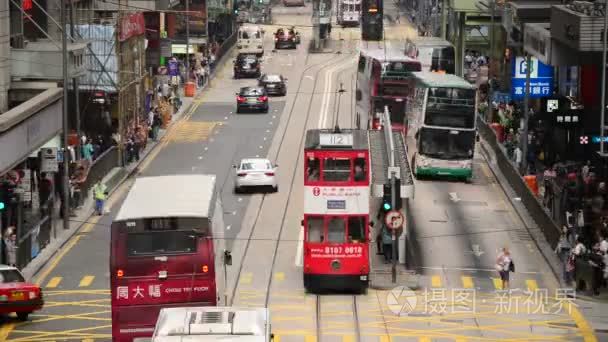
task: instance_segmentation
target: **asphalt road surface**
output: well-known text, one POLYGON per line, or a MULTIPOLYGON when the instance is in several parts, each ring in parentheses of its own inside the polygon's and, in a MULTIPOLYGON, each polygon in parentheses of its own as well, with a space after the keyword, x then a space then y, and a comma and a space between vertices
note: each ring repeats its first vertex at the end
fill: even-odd
MULTIPOLYGON (((233 265, 228 269, 229 300, 236 306, 270 306, 275 342, 434 341, 595 341, 585 318, 566 301, 556 298, 557 283, 489 168, 479 148, 476 152, 473 184, 438 181, 416 181, 416 199, 410 201, 411 216, 408 224, 408 266, 419 273, 418 288, 410 292, 397 287, 394 291, 370 289, 365 295, 332 295, 316 296, 305 293, 302 282, 301 228, 303 193, 302 153, 304 132, 311 128, 352 127, 355 117, 354 96, 359 29, 333 28, 334 52, 324 54, 308 54, 306 50, 310 36, 310 6, 304 8, 274 11, 275 22, 301 25, 302 43, 296 50, 272 51, 271 34, 266 35, 263 72, 281 73, 289 79, 287 97, 272 98, 269 114, 235 114, 235 91, 242 86, 254 84, 255 80, 233 80, 230 61, 222 67, 206 92, 196 99, 192 113, 174 126, 161 144, 141 166, 140 176, 200 173, 217 174, 222 196, 227 239, 233 254, 233 265), (279 166, 279 192, 271 194, 233 194, 233 166, 242 157, 266 156, 279 166), (517 268, 510 288, 517 289, 511 296, 503 296, 493 268, 497 250, 506 245, 511 248, 517 268)), ((10 317, 1 329, 7 341, 111 341, 110 295, 108 270, 110 223, 133 180, 126 182, 108 202, 112 212, 100 218, 95 216, 34 279, 44 286, 46 304, 43 310, 31 315, 30 321, 20 324, 10 317)), ((397 40, 414 33, 406 19, 389 3, 384 8, 392 14, 386 37, 397 40)), ((382 270, 387 267, 372 253, 374 269, 382 270)), ((273 32, 276 26, 267 26, 267 32, 273 32)))

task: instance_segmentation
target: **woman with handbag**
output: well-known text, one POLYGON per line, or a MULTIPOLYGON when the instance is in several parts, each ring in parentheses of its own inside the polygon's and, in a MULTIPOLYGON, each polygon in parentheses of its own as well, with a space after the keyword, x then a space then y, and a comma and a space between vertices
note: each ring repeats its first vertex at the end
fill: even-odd
POLYGON ((505 246, 497 258, 495 267, 499 274, 502 282, 502 290, 508 290, 509 286, 509 272, 514 272, 514 264, 509 251, 505 246))

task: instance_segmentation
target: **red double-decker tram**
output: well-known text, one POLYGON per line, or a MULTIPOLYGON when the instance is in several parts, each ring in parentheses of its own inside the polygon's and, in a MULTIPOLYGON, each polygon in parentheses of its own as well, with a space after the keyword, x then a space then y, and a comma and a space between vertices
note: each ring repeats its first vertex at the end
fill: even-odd
POLYGON ((304 187, 304 210, 303 275, 305 288, 310 292, 344 289, 363 292, 367 289, 370 267, 369 259, 370 161, 368 137, 366 130, 315 130, 307 130, 304 155, 305 172, 304 187))

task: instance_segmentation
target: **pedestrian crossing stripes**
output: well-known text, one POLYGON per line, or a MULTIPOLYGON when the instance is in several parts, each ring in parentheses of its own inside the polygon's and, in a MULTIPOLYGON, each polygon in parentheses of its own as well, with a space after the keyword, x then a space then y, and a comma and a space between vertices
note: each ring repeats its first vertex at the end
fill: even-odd
MULTIPOLYGON (((60 276, 54 276, 47 282, 44 288, 48 289, 67 288, 87 288, 92 286, 97 278, 93 275, 84 275, 75 282, 74 280, 65 278, 60 276)), ((455 287, 461 287, 467 289, 481 289, 485 288, 488 290, 502 290, 502 281, 498 278, 489 278, 493 288, 488 289, 487 284, 488 280, 483 278, 474 278, 470 276, 460 276, 460 285, 455 287)), ((427 282, 427 286, 422 286, 422 288, 426 287, 435 288, 440 288, 444 286, 444 279, 439 275, 432 275, 427 282)), ((537 280, 533 279, 525 279, 520 281, 522 285, 525 284, 524 289, 533 292, 538 290, 539 286, 537 280)), ((240 285, 251 285, 254 281, 254 274, 251 272, 245 272, 240 275, 239 282, 240 285)), ((287 280, 287 275, 283 272, 273 272, 273 283, 280 284, 287 280)))
POLYGON ((209 122, 193 121, 187 120, 189 121, 183 121, 177 124, 170 132, 168 136, 168 142, 180 142, 184 143, 193 142, 199 142, 206 141, 211 135, 215 127, 221 123, 219 122, 209 122))

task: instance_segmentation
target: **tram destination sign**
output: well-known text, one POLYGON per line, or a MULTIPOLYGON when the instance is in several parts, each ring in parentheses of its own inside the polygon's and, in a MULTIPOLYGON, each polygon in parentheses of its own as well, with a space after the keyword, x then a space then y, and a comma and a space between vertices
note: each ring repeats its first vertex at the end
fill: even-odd
POLYGON ((353 138, 352 134, 344 133, 320 133, 319 142, 321 146, 332 146, 349 147, 353 147, 353 138))

